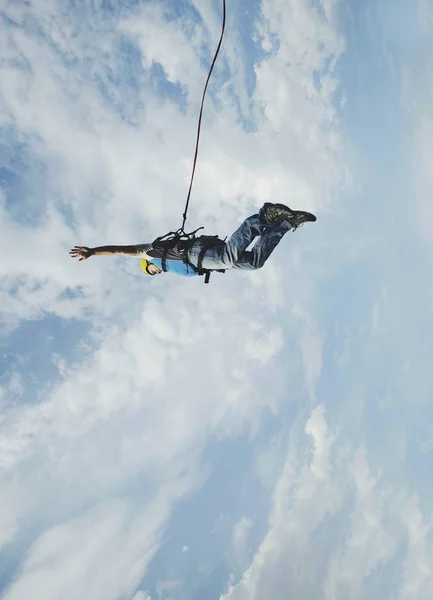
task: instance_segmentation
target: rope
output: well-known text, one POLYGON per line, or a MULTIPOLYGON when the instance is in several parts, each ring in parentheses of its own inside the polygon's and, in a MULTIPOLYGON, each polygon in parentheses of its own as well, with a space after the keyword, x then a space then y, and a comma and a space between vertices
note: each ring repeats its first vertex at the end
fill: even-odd
POLYGON ((194 178, 198 154, 200 135, 203 110, 205 98, 209 81, 220 50, 225 30, 226 16, 226 0, 223 0, 223 8, 222 27, 221 34, 217 48, 210 68, 204 89, 199 116, 195 151, 191 178, 185 207, 183 215, 183 221, 182 226, 179 231, 184 233, 184 228, 187 218, 187 214, 189 206, 191 194, 194 178))

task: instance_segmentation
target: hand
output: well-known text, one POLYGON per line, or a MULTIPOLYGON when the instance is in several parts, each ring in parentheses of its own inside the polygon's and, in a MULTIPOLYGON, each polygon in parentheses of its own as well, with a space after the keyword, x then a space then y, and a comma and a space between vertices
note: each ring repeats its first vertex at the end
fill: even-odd
POLYGON ((78 258, 79 260, 80 261, 88 259, 93 254, 93 250, 91 248, 85 247, 75 246, 75 247, 71 249, 69 253, 72 258, 78 258))
POLYGON ((162 273, 162 270, 154 264, 150 262, 149 261, 147 268, 147 272, 151 275, 156 275, 162 273))

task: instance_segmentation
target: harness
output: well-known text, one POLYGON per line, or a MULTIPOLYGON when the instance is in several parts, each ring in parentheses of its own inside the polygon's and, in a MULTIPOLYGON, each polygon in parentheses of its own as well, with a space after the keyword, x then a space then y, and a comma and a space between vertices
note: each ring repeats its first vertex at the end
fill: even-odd
POLYGON ((226 243, 217 236, 201 236, 195 241, 199 241, 204 245, 200 251, 197 263, 197 267, 194 267, 198 274, 205 276, 204 281, 205 285, 209 283, 210 276, 212 272, 225 273, 225 269, 203 269, 202 264, 207 250, 218 245, 222 246, 226 243))
POLYGON ((225 245, 225 241, 221 240, 218 236, 207 236, 203 235, 196 238, 190 237, 195 235, 203 226, 188 234, 180 230, 168 233, 155 239, 151 246, 162 252, 161 261, 161 267, 163 272, 167 272, 167 258, 169 253, 177 246, 179 250, 179 259, 185 264, 189 266, 200 276, 204 276, 204 283, 208 284, 212 272, 225 273, 225 269, 204 269, 202 265, 206 252, 212 247, 225 245), (188 256, 188 252, 191 246, 198 241, 203 245, 198 256, 197 265, 191 263, 188 256))

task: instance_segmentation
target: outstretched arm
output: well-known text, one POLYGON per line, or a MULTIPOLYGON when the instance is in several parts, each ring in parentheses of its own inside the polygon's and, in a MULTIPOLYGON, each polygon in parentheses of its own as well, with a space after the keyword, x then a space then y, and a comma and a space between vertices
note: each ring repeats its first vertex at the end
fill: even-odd
POLYGON ((136 255, 140 253, 142 249, 139 245, 120 246, 109 245, 103 246, 92 248, 81 246, 76 246, 70 250, 69 254, 73 258, 77 258, 81 261, 87 259, 91 256, 106 256, 118 254, 129 255, 136 255))

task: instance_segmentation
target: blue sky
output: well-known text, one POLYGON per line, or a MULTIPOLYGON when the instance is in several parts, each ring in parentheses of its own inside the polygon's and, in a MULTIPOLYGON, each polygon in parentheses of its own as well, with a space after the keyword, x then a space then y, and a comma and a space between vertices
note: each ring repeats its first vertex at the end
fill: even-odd
POLYGON ((100 598, 142 600, 373 599, 430 600, 433 596, 433 489, 430 482, 433 465, 432 353, 433 294, 428 275, 432 270, 433 50, 433 3, 429 0, 315 0, 228 1, 227 33, 207 99, 197 173, 188 223, 224 237, 267 200, 315 212, 319 221, 287 235, 262 271, 213 276, 211 284, 179 277, 142 278, 138 260, 99 258, 76 264, 67 255, 71 246, 142 243, 179 226, 188 186, 201 90, 220 30, 221 5, 213 0, 158 2, 6 2, 1 10, 0 143, 0 599, 100 598))

